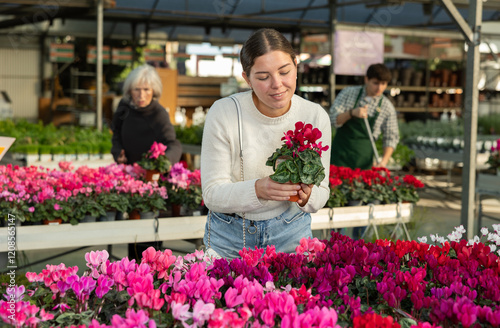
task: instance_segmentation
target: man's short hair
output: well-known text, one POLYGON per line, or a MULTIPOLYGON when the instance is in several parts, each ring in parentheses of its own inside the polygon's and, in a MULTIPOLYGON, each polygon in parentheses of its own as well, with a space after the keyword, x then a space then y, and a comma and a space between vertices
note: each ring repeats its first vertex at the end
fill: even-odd
POLYGON ((392 75, 390 71, 385 65, 380 63, 381 64, 374 64, 370 65, 365 76, 369 79, 375 78, 375 79, 389 83, 392 79, 392 75))

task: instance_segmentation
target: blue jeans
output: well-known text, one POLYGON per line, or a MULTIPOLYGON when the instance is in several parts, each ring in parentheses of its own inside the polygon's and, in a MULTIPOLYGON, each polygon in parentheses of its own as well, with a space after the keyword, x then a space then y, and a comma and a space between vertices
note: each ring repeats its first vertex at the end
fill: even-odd
MULTIPOLYGON (((312 238, 311 225, 311 215, 302 211, 295 206, 291 206, 288 210, 276 217, 268 220, 260 221, 255 221, 245 220, 245 245, 247 249, 261 248, 266 249, 266 245, 274 245, 277 252, 294 253, 302 238, 312 238)), ((239 257, 239 252, 243 247, 243 219, 238 216, 232 216, 221 213, 213 212, 209 212, 205 228, 204 243, 207 247, 211 247, 215 251, 222 257, 230 259, 239 257), (210 233, 210 243, 207 241, 210 233)))

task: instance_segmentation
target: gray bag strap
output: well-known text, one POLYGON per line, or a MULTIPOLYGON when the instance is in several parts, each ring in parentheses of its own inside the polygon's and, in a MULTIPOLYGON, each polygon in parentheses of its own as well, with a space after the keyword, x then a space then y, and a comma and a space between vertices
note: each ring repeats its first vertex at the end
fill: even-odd
MULTIPOLYGON (((242 113, 241 106, 237 98, 233 95, 228 98, 232 99, 236 106, 238 123, 238 131, 240 151, 239 153, 240 157, 240 177, 241 181, 244 181, 243 160, 243 152, 242 148, 243 144, 242 129, 242 113)), ((242 216, 243 239, 243 248, 246 248, 246 240, 245 213, 242 213, 241 218, 242 216)), ((208 226, 209 231, 208 232, 208 248, 210 248, 211 223, 211 211, 209 211, 208 226)))
MULTIPOLYGON (((228 98, 232 99, 236 106, 237 111, 238 125, 239 142, 240 150, 240 157, 242 163, 243 161, 243 154, 242 147, 243 143, 242 134, 242 123, 241 106, 238 100, 235 96, 231 96, 228 98)), ((241 170, 242 180, 243 182, 243 170, 241 170)))

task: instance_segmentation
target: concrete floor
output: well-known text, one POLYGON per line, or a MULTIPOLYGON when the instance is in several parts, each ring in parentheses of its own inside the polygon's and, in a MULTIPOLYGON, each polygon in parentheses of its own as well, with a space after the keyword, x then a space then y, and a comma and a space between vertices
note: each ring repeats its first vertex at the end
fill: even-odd
MULTIPOLYGON (((421 198, 414 209, 414 214, 412 222, 409 226, 409 232, 412 239, 426 235, 430 243, 430 234, 438 234, 445 237, 460 225, 461 198, 461 191, 460 176, 432 175, 415 175, 426 184, 426 188, 421 192, 421 198)), ((29 271, 40 272, 48 264, 56 264, 63 263, 67 266, 78 266, 80 275, 85 269, 84 254, 93 250, 101 250, 108 249, 107 244, 83 249, 57 256, 62 253, 72 251, 69 249, 25 251, 17 254, 20 261, 20 265, 33 263, 21 271, 29 271), (34 263, 48 257, 54 257, 49 260, 45 260, 40 263, 34 263)), ((483 200, 484 214, 498 218, 498 221, 483 217, 482 225, 491 228, 492 224, 500 224, 500 199, 491 199, 483 200)), ((180 240, 180 241, 163 242, 163 247, 174 250, 174 255, 182 255, 195 251, 195 243, 180 240)), ((128 255, 127 245, 113 245, 112 254, 118 258, 122 258, 128 255)), ((384 228, 380 228, 381 237, 384 238, 384 228)), ((316 231, 314 236, 321 237, 320 231, 316 231)), ((344 233, 351 234, 350 229, 344 233)))

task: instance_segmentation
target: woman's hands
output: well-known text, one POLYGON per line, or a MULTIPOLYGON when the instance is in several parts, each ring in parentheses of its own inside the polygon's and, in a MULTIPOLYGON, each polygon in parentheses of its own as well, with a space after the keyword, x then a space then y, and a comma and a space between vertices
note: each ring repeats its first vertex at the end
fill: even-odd
POLYGON ((117 159, 117 163, 119 164, 123 164, 127 163, 127 157, 126 157, 124 149, 122 149, 117 159))
POLYGON ((257 197, 266 200, 285 201, 289 200, 290 196, 298 195, 300 199, 296 202, 301 206, 304 206, 307 202, 311 194, 312 190, 312 185, 302 184, 299 185, 290 183, 280 183, 273 181, 270 177, 266 177, 256 181, 255 186, 257 197))

